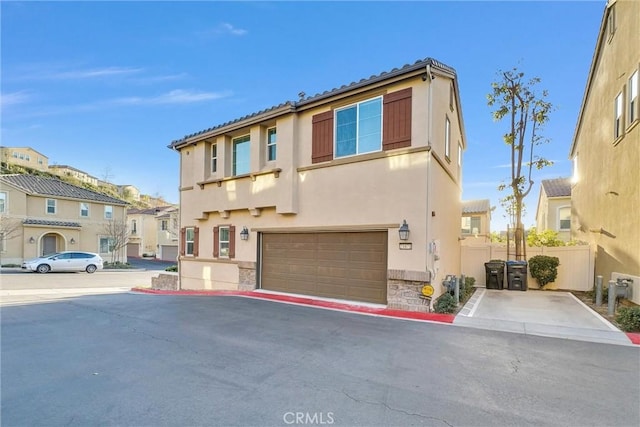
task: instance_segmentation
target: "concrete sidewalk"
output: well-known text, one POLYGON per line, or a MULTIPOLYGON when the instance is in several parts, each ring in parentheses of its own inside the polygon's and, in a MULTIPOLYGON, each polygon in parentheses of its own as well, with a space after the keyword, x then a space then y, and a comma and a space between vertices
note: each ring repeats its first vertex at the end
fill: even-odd
POLYGON ((613 344, 630 345, 630 338, 612 324, 568 292, 558 292, 530 290, 525 292, 502 290, 495 290, 479 288, 458 314, 453 322, 455 325, 525 334, 613 344))

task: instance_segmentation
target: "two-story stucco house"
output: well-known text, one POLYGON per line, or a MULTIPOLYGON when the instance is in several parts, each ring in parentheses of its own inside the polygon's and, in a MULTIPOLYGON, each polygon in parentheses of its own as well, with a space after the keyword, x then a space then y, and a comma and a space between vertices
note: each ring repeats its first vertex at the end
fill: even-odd
MULTIPOLYGON (((106 260, 110 260, 109 245, 112 238, 105 230, 106 224, 111 220, 124 221, 126 217, 126 202, 118 199, 61 181, 57 179, 31 175, 12 174, 0 176, 0 213, 5 224, 15 224, 17 233, 2 241, 2 263, 20 264, 23 260, 64 250, 80 250, 98 253, 106 260)), ((121 260, 127 260, 122 255, 121 260)))
POLYGON ((48 157, 30 147, 4 147, 0 147, 0 158, 2 162, 30 168, 42 171, 48 171, 48 157))
POLYGON ((558 238, 566 242, 571 240, 570 232, 571 228, 571 182, 570 178, 543 179, 541 182, 536 214, 536 227, 537 231, 551 230, 558 233, 558 238))
POLYGON ((181 238, 179 268, 182 289, 257 289, 382 304, 396 308, 420 310, 418 293, 425 282, 432 282, 437 297, 442 291, 441 280, 448 274, 460 274, 461 158, 466 143, 455 69, 429 58, 291 103, 289 102, 192 134, 169 144, 180 156, 180 194, 181 238))
POLYGON ((595 274, 603 276, 605 282, 620 276, 633 278, 633 301, 640 303, 640 170, 640 100, 639 96, 640 68, 640 1, 610 0, 605 8, 578 118, 570 153, 574 166, 573 172, 571 234, 574 239, 589 242, 596 252, 595 274))
POLYGON ((157 245, 158 251, 156 255, 157 258, 164 261, 171 261, 176 262, 179 255, 178 239, 180 235, 179 218, 179 207, 173 207, 163 211, 156 216, 156 221, 157 245))
POLYGON ((128 231, 129 235, 127 247, 127 256, 132 257, 140 257, 145 256, 156 257, 159 246, 159 238, 161 235, 158 231, 158 223, 157 218, 163 213, 174 209, 174 206, 163 206, 159 207, 141 209, 137 208, 132 208, 127 210, 128 231))

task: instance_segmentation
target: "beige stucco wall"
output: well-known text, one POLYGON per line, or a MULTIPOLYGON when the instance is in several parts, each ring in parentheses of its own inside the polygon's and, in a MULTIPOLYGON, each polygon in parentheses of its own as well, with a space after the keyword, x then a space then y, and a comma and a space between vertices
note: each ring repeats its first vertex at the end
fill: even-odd
POLYGON ((382 230, 388 232, 388 270, 432 271, 437 296, 442 292, 440 283, 446 274, 460 274, 460 263, 461 167, 458 161, 458 143, 463 144, 457 111, 449 109, 450 79, 441 76, 433 81, 430 95, 429 83, 417 77, 357 96, 360 100, 412 86, 412 146, 408 148, 364 154, 313 165, 311 158, 312 116, 349 103, 354 99, 335 100, 296 114, 285 114, 239 130, 233 130, 183 148, 180 153, 181 227, 199 226, 199 257, 182 257, 180 263, 181 287, 185 289, 239 289, 239 264, 257 264, 258 232, 281 231, 349 231, 382 230), (230 178, 232 157, 231 138, 251 134, 251 176, 230 178), (236 258, 230 261, 213 259, 213 228, 219 225, 234 225, 236 229, 236 258), (267 127, 277 125, 277 161, 265 162, 267 127), (399 250, 398 228, 404 219, 410 225, 412 250, 399 250), (444 128, 446 115, 451 123, 451 153, 448 159, 444 156, 444 128), (210 145, 213 140, 218 144, 218 174, 210 174, 210 145), (244 225, 251 231, 249 241, 242 241, 239 234, 244 225), (430 96, 434 118, 429 120, 429 100, 430 96))
POLYGON ((144 254, 156 253, 157 249, 158 239, 156 215, 151 214, 127 214, 127 222, 129 234, 129 242, 139 244, 139 252, 136 256, 141 256, 144 254), (136 221, 136 234, 133 233, 133 221, 136 221))
POLYGON ((638 213, 640 209, 640 122, 628 123, 625 116, 625 136, 614 142, 614 104, 617 94, 624 90, 632 73, 640 68, 640 50, 631 46, 637 46, 640 39, 640 1, 617 1, 615 5, 616 31, 611 39, 605 34, 575 140, 572 157, 577 157, 575 183, 572 188, 572 238, 590 242, 596 252, 596 273, 608 280, 613 272, 640 276, 640 229, 638 225, 638 213))
POLYGON ((560 224, 559 209, 565 207, 571 208, 571 197, 560 197, 548 198, 543 191, 540 197, 536 219, 536 228, 538 232, 548 230, 552 230, 558 232, 558 238, 566 242, 571 241, 571 234, 570 230, 560 230, 560 224))
POLYGON ((48 171, 48 158, 42 154, 28 147, 0 147, 0 157, 3 162, 31 168, 43 171, 48 171), (18 158, 12 156, 14 152, 18 154, 18 158), (21 154, 23 158, 19 158, 21 154), (30 158, 27 160, 27 156, 30 158))

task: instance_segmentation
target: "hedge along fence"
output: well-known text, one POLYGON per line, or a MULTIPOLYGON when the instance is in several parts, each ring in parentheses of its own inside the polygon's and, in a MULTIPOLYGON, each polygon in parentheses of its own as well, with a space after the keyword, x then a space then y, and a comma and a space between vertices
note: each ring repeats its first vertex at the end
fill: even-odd
MULTIPOLYGON (((583 291, 590 291, 594 284, 594 253, 589 245, 579 245, 575 246, 553 247, 526 247, 527 260, 536 255, 544 255, 558 257, 560 262, 558 269, 558 275, 555 281, 546 285, 544 289, 557 289, 583 291)), ((475 277, 478 285, 486 285, 486 279, 484 263, 494 259, 507 260, 507 248, 505 244, 475 243, 461 246, 461 264, 462 274, 475 277)), ((528 273, 528 287, 536 289, 537 281, 531 277, 529 268, 528 273)), ((515 250, 510 250, 511 258, 515 258, 515 250)), ((505 289, 507 285, 507 277, 505 271, 505 289)))

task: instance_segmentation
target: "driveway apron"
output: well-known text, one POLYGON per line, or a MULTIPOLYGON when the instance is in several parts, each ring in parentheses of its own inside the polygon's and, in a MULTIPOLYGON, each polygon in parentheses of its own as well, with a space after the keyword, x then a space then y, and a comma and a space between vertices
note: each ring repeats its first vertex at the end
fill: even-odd
POLYGON ((629 345, 629 340, 626 335, 605 319, 581 302, 569 292, 549 291, 520 291, 498 290, 479 288, 455 318, 454 324, 464 326, 543 336, 573 339, 587 341, 629 345))

